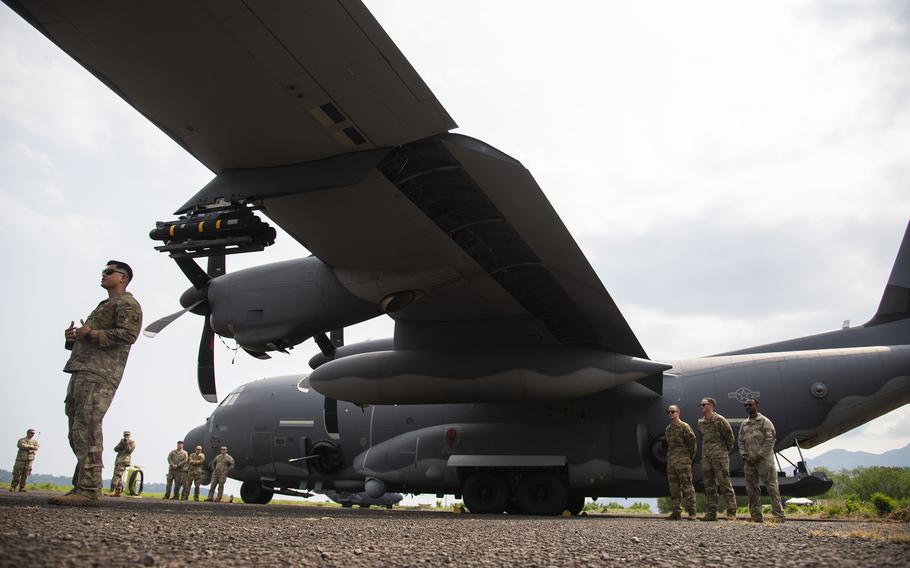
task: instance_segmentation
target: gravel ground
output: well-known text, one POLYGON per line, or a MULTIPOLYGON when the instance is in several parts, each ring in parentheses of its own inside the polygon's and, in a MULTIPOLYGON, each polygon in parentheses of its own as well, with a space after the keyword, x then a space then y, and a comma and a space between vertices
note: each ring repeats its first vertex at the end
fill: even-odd
POLYGON ((76 509, 46 505, 50 493, 34 492, 26 494, 1 492, 0 497, 0 566, 181 566, 204 563, 210 566, 376 566, 463 565, 496 566, 684 566, 696 562, 703 566, 739 565, 776 566, 910 566, 910 529, 909 525, 853 522, 790 522, 780 524, 666 522, 658 518, 629 518, 604 516, 541 518, 518 516, 482 516, 425 511, 348 509, 281 505, 258 506, 234 503, 166 502, 149 499, 105 499, 102 508, 76 509), (898 536, 890 540, 855 536, 859 531, 898 536))

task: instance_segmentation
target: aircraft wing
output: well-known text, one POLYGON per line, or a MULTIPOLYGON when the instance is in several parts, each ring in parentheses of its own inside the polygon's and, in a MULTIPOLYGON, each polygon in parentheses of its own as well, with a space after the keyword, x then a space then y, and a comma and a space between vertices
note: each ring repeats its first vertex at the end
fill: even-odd
POLYGON ((198 0, 134 4, 114 1, 3 0, 218 175, 178 212, 220 201, 255 201, 269 217, 356 288, 373 286, 370 270, 416 275, 425 283, 424 298, 393 314, 399 324, 429 322, 480 327, 471 322, 534 321, 547 341, 591 347, 637 357, 647 356, 594 271, 528 171, 518 161, 478 140, 446 132, 456 125, 366 8, 356 0, 293 2, 198 0))
POLYGON ((386 147, 448 131, 457 126, 365 6, 360 1, 172 0, 149 2, 46 0, 3 0, 7 4, 216 174, 228 169, 292 164, 359 150, 386 147))

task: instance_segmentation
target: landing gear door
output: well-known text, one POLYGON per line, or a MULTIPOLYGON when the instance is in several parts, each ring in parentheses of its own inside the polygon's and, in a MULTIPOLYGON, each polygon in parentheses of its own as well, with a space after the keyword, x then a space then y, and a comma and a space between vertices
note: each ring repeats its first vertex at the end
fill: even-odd
POLYGON ((252 432, 250 442, 250 455, 252 464, 257 472, 262 474, 275 475, 274 462, 272 451, 272 432, 252 432))

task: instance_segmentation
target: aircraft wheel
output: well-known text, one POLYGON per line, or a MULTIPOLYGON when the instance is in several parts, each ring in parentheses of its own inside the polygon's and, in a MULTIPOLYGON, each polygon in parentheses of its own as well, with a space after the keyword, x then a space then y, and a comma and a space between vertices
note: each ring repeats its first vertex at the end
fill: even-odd
POLYGON ((266 504, 270 502, 274 494, 273 492, 263 487, 260 482, 254 482, 246 481, 242 483, 240 493, 241 498, 245 503, 254 504, 266 504))
POLYGON ((552 472, 541 471, 524 476, 519 483, 517 498, 518 503, 524 513, 532 515, 559 515, 566 509, 568 501, 568 491, 566 486, 558 476, 552 472))
POLYGON ((340 505, 344 508, 352 508, 353 506, 353 504, 351 503, 343 503, 340 505))
POLYGON ((385 508, 389 510, 391 510, 393 509, 393 505, 391 504, 387 504, 389 505, 385 505, 385 508))
POLYGON ((462 491, 465 505, 469 511, 476 514, 499 513, 505 510, 509 502, 509 486, 504 476, 494 471, 479 470, 473 473, 467 478, 462 491))
POLYGON ((582 511, 584 507, 585 501, 585 496, 577 494, 570 494, 568 498, 566 508, 570 513, 571 515, 575 516, 579 515, 582 511))
POLYGON ((361 504, 357 506, 362 509, 368 509, 372 506, 368 504, 361 504))

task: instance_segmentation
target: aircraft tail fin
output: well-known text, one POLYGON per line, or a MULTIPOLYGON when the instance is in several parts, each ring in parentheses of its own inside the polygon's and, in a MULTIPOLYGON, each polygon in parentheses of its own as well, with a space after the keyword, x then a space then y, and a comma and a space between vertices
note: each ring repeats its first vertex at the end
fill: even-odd
POLYGON ((864 325, 868 327, 903 319, 910 318, 910 224, 908 224, 887 284, 884 291, 878 310, 871 320, 864 325))

